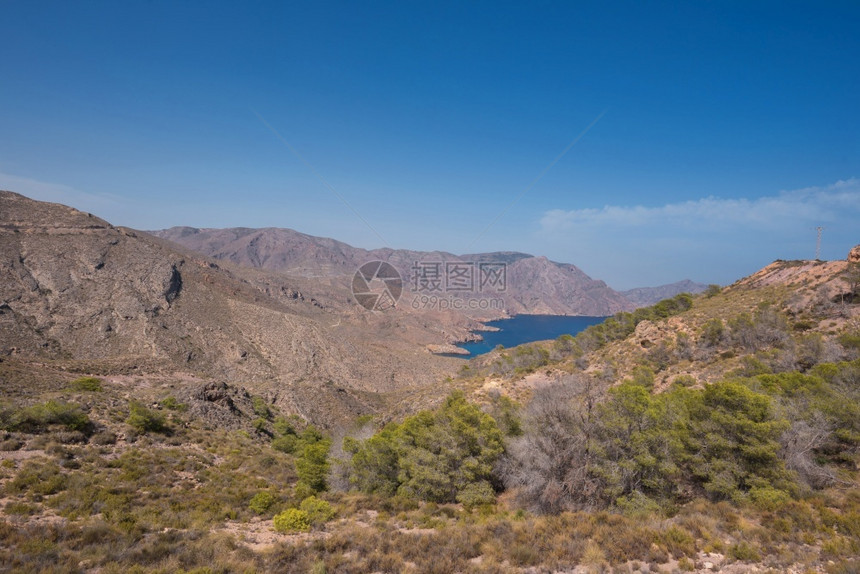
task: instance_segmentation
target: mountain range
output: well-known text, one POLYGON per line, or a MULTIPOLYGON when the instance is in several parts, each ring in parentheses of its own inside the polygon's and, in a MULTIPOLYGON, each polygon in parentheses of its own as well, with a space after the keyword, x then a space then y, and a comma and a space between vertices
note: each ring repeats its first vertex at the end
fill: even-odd
MULTIPOLYGON (((253 229, 248 228, 206 229, 176 227, 151 233, 208 256, 242 266, 281 272, 294 276, 326 280, 349 278, 365 262, 377 260, 388 262, 397 269, 406 284, 404 292, 410 295, 420 291, 420 271, 438 263, 440 276, 445 280, 445 265, 453 269, 465 265, 474 271, 473 288, 469 293, 456 292, 457 296, 474 298, 488 293, 478 293, 482 266, 497 265, 505 268, 507 282, 504 291, 489 290, 490 295, 503 299, 504 314, 513 315, 523 313, 604 316, 650 304, 685 290, 694 293, 704 290, 705 286, 688 280, 654 288, 643 288, 621 293, 612 289, 602 281, 593 279, 573 264, 552 262, 546 258, 518 252, 503 252, 457 255, 439 251, 427 252, 386 248, 372 250, 360 249, 332 239, 311 236, 290 229, 276 228, 253 229)), ((443 285, 439 295, 446 294, 443 285)))

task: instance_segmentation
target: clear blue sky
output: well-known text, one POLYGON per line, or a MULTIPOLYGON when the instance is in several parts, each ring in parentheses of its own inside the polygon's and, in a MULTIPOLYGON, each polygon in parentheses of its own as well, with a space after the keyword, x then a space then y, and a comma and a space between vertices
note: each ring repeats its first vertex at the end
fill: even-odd
POLYGON ((842 258, 860 239, 860 18, 859 2, 399 2, 147 2, 3 0, 0 4, 0 187, 93 212, 115 223, 148 230, 182 224, 201 227, 288 227, 370 248, 380 246, 461 252, 518 250, 572 263, 619 289, 689 279, 726 284, 776 259, 813 258, 816 226, 824 226, 822 258, 842 258))

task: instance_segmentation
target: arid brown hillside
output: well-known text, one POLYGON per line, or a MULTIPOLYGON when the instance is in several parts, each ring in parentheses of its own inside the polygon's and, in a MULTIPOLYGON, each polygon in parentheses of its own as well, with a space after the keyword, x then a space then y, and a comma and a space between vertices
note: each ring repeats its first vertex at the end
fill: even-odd
POLYGON ((325 424, 381 408, 384 393, 402 392, 436 383, 452 372, 457 360, 427 354, 424 345, 446 341, 446 331, 402 314, 372 314, 350 302, 347 288, 253 270, 226 269, 218 263, 142 232, 113 226, 96 217, 65 206, 34 201, 12 192, 0 192, 0 354, 21 361, 74 362, 76 369, 110 375, 157 373, 180 380, 197 377, 245 386, 269 398, 285 411, 325 424))
POLYGON ((504 299, 504 311, 495 315, 526 313, 603 316, 634 308, 633 304, 601 281, 594 280, 573 265, 553 262, 543 257, 535 257, 527 254, 507 252, 463 255, 459 256, 443 252, 426 252, 388 249, 364 250, 330 239, 310 236, 288 229, 271 228, 263 229, 234 228, 230 229, 203 229, 177 227, 152 233, 205 255, 241 265, 282 272, 296 276, 320 278, 350 277, 364 263, 375 260, 387 261, 397 268, 407 285, 406 291, 411 293, 415 286, 415 262, 436 263, 456 262, 475 263, 498 263, 506 265, 507 283, 504 293, 491 293, 504 299))

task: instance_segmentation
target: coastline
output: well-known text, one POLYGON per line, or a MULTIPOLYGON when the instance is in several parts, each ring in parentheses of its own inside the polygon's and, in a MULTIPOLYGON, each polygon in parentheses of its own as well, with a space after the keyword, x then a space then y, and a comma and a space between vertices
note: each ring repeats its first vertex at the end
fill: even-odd
POLYGON ((607 317, 601 316, 534 314, 518 314, 510 317, 482 321, 470 331, 468 336, 441 346, 435 346, 440 349, 439 354, 467 357, 477 356, 488 352, 500 344, 507 348, 533 342, 554 339, 563 334, 568 333, 574 335, 590 326, 603 322, 607 317), (498 337, 489 336, 504 330, 514 335, 507 340, 495 341, 498 337), (513 321, 504 328, 488 323, 513 321), (485 347, 480 344, 487 342, 488 338, 495 343, 487 343, 485 347))

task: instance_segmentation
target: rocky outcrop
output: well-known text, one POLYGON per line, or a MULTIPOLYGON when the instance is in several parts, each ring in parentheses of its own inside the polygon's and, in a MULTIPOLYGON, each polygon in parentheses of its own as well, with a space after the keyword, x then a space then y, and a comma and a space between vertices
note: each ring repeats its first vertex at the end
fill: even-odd
POLYGON ((179 295, 182 288, 182 277, 176 265, 172 265, 170 275, 168 279, 164 290, 163 295, 167 303, 172 303, 179 295))
POLYGON ((856 263, 860 262, 860 245, 858 245, 853 248, 850 251, 847 258, 848 262, 852 263, 856 263))
POLYGON ((464 356, 468 356, 471 354, 467 350, 452 344, 433 344, 427 345, 427 349, 430 353, 437 354, 442 354, 464 356))

